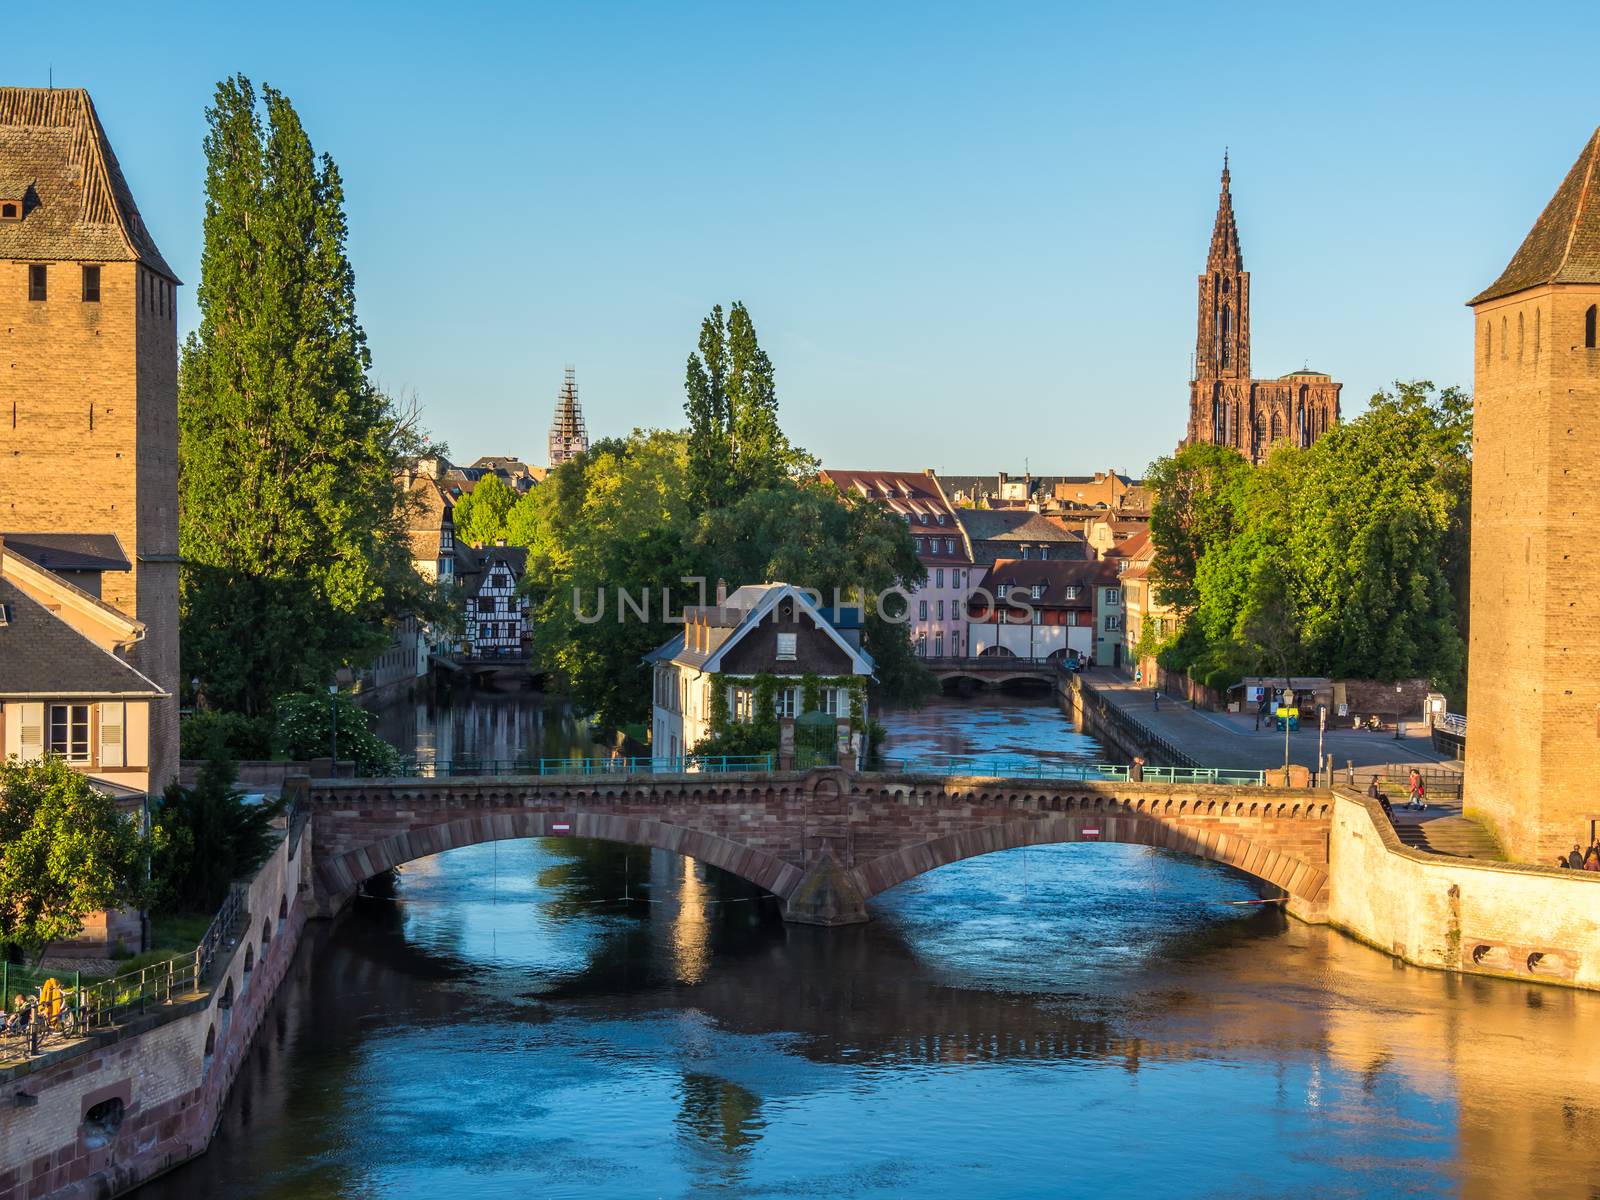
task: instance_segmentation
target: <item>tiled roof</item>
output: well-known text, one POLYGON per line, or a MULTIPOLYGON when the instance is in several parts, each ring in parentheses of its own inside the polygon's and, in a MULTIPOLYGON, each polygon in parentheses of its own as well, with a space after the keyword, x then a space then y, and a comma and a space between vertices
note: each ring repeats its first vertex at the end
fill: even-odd
POLYGON ((139 261, 177 283, 176 276, 159 251, 144 224, 87 92, 81 89, 51 89, 0 87, 0 178, 13 190, 23 190, 23 219, 0 223, 0 259, 46 261, 139 261))
POLYGON ((1082 536, 1051 517, 1027 510, 959 510, 957 518, 973 541, 996 541, 1000 540, 1038 542, 1082 543, 1082 536))
POLYGON ((478 595, 490 569, 495 561, 503 561, 511 570, 515 580, 520 580, 525 573, 528 551, 526 547, 512 546, 490 546, 481 548, 465 547, 457 544, 455 551, 456 568, 455 574, 461 580, 467 597, 474 597, 478 595))
POLYGON ((1091 607, 1094 599, 1092 589, 1097 586, 1115 586, 1118 578, 1114 568, 1104 563, 1045 560, 1025 560, 1003 559, 996 562, 986 573, 982 586, 993 595, 998 596, 999 585, 1026 590, 1038 586, 1042 589, 1041 598, 1034 603, 1054 606, 1091 607), (1066 594, 1067 587, 1078 588, 1076 595, 1069 599, 1066 594))
POLYGON ((1559 283, 1600 284, 1600 129, 1596 130, 1499 279, 1467 303, 1475 305, 1540 285, 1559 283))
POLYGON ((158 686, 122 660, 96 645, 8 580, 0 576, 0 606, 4 606, 7 618, 0 626, 0 697, 151 697, 164 695, 158 686))
POLYGON ((7 551, 11 551, 41 567, 53 571, 129 571, 131 565, 119 540, 113 533, 44 533, 18 532, 0 534, 0 541, 7 551))

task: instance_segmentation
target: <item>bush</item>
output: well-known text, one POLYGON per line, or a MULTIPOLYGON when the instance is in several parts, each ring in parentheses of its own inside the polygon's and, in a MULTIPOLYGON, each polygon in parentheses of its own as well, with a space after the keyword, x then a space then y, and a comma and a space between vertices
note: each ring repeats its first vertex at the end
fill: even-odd
POLYGON ((240 713, 221 711, 203 711, 187 716, 180 724, 180 755, 185 759, 212 762, 271 758, 273 751, 273 722, 267 718, 252 718, 240 713))
POLYGON ((328 756, 333 744, 333 719, 337 712, 337 746, 340 761, 354 761, 363 775, 396 774, 402 764, 399 751, 370 732, 371 716, 342 693, 332 698, 326 694, 297 693, 278 697, 276 738, 279 748, 291 759, 304 760, 328 756))

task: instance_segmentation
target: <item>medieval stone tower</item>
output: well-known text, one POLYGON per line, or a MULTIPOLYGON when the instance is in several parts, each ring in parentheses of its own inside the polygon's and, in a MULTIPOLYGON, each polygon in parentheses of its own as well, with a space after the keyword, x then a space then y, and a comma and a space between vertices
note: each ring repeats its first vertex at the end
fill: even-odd
POLYGON ((1251 377, 1250 276, 1245 268, 1232 204, 1229 167, 1225 156, 1217 211, 1204 274, 1199 277, 1197 333, 1188 425, 1184 444, 1203 442, 1231 446, 1255 463, 1263 462, 1274 445, 1308 446, 1338 422, 1341 385, 1326 374, 1306 368, 1272 380, 1258 380, 1251 377))
POLYGON ((131 569, 103 576, 101 599, 145 625, 145 635, 128 660, 169 694, 151 709, 151 780, 157 789, 177 770, 178 616, 176 277, 147 231, 87 92, 76 89, 35 89, 0 87, 0 463, 0 532, 111 533, 119 539, 131 569))
POLYGON ((1600 821, 1600 794, 1591 775, 1600 747, 1600 531, 1592 506, 1600 474, 1600 136, 1597 130, 1501 276, 1470 302, 1475 318, 1475 392, 1466 804, 1492 823, 1512 857, 1547 865, 1576 842, 1588 843, 1600 821))

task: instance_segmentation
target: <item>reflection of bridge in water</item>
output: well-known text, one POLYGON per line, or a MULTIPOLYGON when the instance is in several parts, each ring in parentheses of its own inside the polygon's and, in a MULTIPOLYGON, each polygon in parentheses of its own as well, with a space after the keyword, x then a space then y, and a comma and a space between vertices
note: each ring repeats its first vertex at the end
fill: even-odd
POLYGON ((980 687, 998 687, 1020 683, 1054 686, 1067 670, 1062 660, 1055 659, 1043 661, 1027 659, 999 653, 968 657, 930 657, 917 660, 943 684, 954 685, 964 690, 980 687))

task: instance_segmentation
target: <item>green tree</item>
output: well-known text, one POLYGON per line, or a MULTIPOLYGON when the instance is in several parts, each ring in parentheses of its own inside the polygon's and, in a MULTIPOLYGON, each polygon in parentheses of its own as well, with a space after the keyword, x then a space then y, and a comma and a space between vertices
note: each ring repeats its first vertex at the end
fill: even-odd
POLYGON ((342 177, 329 156, 317 157, 289 99, 269 87, 258 97, 248 79, 238 76, 220 83, 208 115, 205 238, 197 300, 201 322, 184 347, 180 375, 180 545, 185 564, 182 587, 183 647, 187 673, 200 679, 210 704, 255 715, 267 710, 274 695, 322 682, 339 664, 368 662, 385 645, 382 618, 423 606, 425 587, 409 566, 400 467, 423 449, 412 425, 369 380, 370 355, 355 310, 354 277, 347 255, 342 177))
POLYGON ((81 934, 86 916, 103 910, 144 905, 148 890, 144 881, 149 848, 139 831, 136 817, 119 812, 116 803, 53 755, 38 762, 0 761, 0 946, 14 946, 37 961, 51 944, 81 934))
POLYGON ((760 346, 747 308, 735 301, 725 318, 720 305, 703 321, 697 349, 687 360, 685 410, 689 423, 689 473, 691 497, 698 510, 707 511, 731 503, 750 492, 779 484, 815 467, 815 461, 791 445, 780 427, 773 364, 760 346))
POLYGON ((495 474, 487 473, 477 482, 472 491, 455 503, 453 510, 453 520, 457 539, 467 545, 489 545, 501 538, 507 537, 507 520, 518 500, 518 495, 495 474))
POLYGON ((278 698, 275 706, 278 718, 275 734, 278 747, 289 759, 303 761, 329 756, 336 746, 340 762, 354 762, 361 774, 373 776, 394 774, 402 764, 398 751, 371 731, 372 716, 343 691, 332 696, 325 693, 308 692, 288 694, 278 698))
POLYGON ((267 857, 275 842, 275 821, 283 809, 283 802, 247 804, 235 788, 232 764, 207 763, 195 787, 187 789, 175 781, 168 785, 153 818, 160 835, 151 870, 155 893, 151 904, 163 910, 200 913, 214 911, 222 902, 232 881, 253 872, 267 857))
POLYGON ((1197 580, 1200 562, 1207 549, 1231 538, 1237 524, 1236 511, 1251 466, 1234 450, 1222 446, 1198 443, 1183 447, 1173 456, 1158 459, 1148 470, 1146 483, 1156 496, 1151 515, 1151 534, 1156 546, 1155 573, 1159 599, 1184 613, 1196 608, 1200 601, 1197 580))

